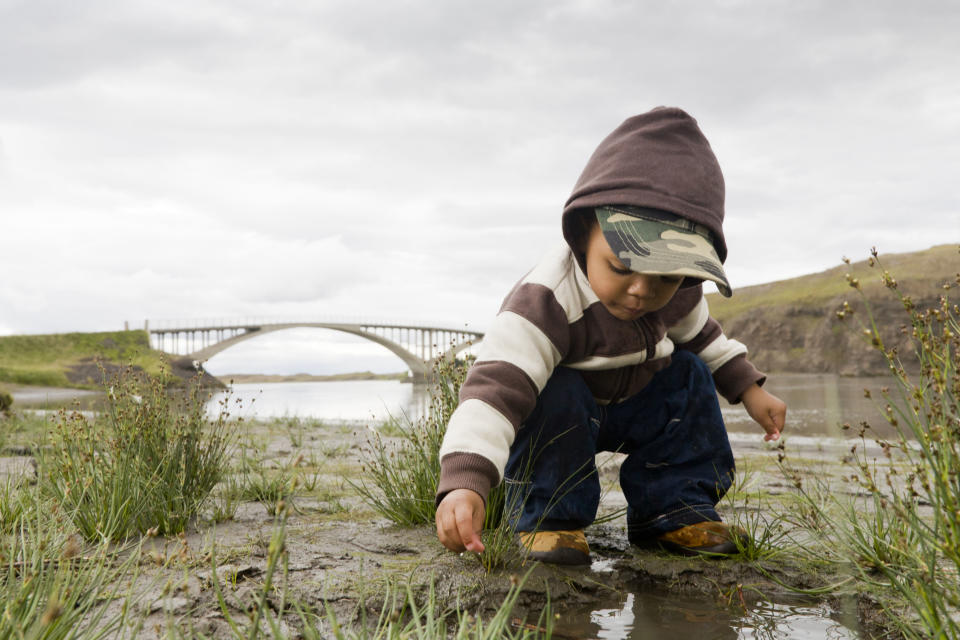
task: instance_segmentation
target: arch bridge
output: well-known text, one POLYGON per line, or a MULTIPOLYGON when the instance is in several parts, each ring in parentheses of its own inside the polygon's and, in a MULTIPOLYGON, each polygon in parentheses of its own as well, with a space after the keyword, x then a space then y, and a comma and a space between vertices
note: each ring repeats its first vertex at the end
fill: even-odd
POLYGON ((239 343, 273 332, 296 328, 319 328, 344 332, 361 337, 381 345, 399 357, 410 370, 414 381, 425 381, 435 360, 440 359, 452 360, 458 353, 483 339, 483 333, 471 330, 406 323, 366 321, 294 320, 262 319, 226 319, 222 320, 203 320, 156 323, 145 322, 145 328, 149 333, 152 347, 168 353, 190 359, 198 364, 206 361, 216 354, 239 343))

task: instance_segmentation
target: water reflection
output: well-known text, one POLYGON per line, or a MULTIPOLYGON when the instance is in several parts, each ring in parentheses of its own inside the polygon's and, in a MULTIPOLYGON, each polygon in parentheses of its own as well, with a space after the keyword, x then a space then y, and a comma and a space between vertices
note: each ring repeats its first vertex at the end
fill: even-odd
POLYGON ((860 632, 834 619, 834 612, 824 605, 815 603, 798 604, 765 602, 741 604, 735 596, 732 603, 716 601, 704 596, 684 596, 642 591, 626 594, 620 601, 618 608, 577 607, 559 612, 555 622, 555 638, 590 638, 620 640, 647 638, 669 639, 694 637, 703 640, 779 639, 820 640, 827 638, 839 640, 861 638, 860 632))

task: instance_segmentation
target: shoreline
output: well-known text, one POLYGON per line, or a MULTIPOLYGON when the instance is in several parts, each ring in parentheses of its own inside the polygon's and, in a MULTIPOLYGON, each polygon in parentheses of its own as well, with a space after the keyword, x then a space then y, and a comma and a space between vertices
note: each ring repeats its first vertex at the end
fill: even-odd
POLYGON ((384 374, 379 374, 368 371, 338 374, 329 374, 321 375, 301 373, 290 374, 219 374, 214 376, 226 384, 235 383, 273 383, 296 382, 334 382, 351 381, 390 380, 405 381, 409 380, 408 371, 384 374))

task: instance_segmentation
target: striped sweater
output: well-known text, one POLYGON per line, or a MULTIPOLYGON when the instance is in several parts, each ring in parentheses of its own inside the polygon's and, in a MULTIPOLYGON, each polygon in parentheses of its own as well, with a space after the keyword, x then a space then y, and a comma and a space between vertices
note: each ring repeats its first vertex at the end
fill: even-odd
POLYGON ((568 245, 546 255, 509 293, 479 348, 478 356, 461 389, 459 406, 451 417, 441 450, 441 476, 436 499, 457 488, 469 488, 486 498, 490 488, 500 483, 517 428, 532 411, 539 395, 557 365, 578 369, 599 404, 620 402, 643 388, 656 372, 668 366, 674 349, 692 350, 709 366, 720 394, 734 403, 752 383, 762 383, 764 377, 746 359, 746 346, 725 337, 718 322, 709 316, 701 285, 681 288, 664 308, 629 322, 612 317, 597 297, 568 245))

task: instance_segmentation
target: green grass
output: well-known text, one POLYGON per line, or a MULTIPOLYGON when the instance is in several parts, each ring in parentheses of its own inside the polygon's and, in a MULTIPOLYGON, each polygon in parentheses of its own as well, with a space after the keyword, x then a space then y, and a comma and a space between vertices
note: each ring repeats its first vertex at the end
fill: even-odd
POLYGON ((148 332, 142 330, 109 332, 0 336, 0 382, 28 385, 74 387, 90 388, 99 384, 100 380, 73 382, 66 376, 71 367, 89 359, 100 359, 118 364, 122 363, 139 367, 153 375, 159 375, 163 368, 161 353, 150 348, 148 332))
MULTIPOLYGON (((0 640, 27 638, 61 639, 114 637, 122 629, 128 609, 125 605, 118 614, 108 614, 107 607, 112 600, 130 597, 122 591, 127 579, 136 576, 137 553, 120 552, 106 544, 86 549, 61 529, 50 513, 50 506, 36 491, 24 490, 17 497, 20 508, 16 522, 3 533, 0 544, 0 640)), ((10 496, 4 494, 0 499, 6 505, 10 496)))
MULTIPOLYGON (((868 260, 843 265, 819 273, 749 287, 737 288, 732 298, 725 298, 716 293, 707 296, 712 316, 722 323, 726 320, 760 307, 801 306, 812 309, 823 308, 826 303, 835 298, 852 292, 843 275, 848 273, 862 282, 865 294, 871 298, 883 292, 883 285, 872 273, 868 260)), ((921 252, 883 256, 885 268, 895 272, 904 291, 933 292, 960 267, 956 245, 941 245, 921 252)))

